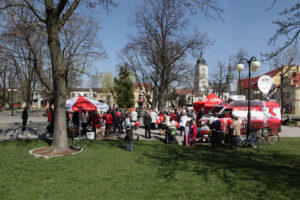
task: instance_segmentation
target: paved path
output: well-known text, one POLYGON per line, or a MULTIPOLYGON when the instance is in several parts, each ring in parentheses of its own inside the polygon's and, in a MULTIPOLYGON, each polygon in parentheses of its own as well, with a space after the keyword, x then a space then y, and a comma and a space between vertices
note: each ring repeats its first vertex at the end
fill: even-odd
MULTIPOLYGON (((14 116, 11 116, 11 112, 5 111, 0 112, 0 129, 9 128, 20 127, 22 121, 21 117, 22 113, 22 109, 14 112, 14 116)), ((29 113, 29 117, 28 122, 32 120, 32 125, 33 127, 38 129, 41 134, 45 133, 47 124, 48 124, 47 119, 47 117, 43 116, 43 111, 35 111, 37 112, 32 111, 29 113)), ((282 126, 282 132, 280 133, 280 137, 300 137, 300 128, 296 127, 282 126)), ((164 136, 159 135, 159 130, 155 130, 153 131, 152 132, 152 140, 159 139, 163 140, 164 136)), ((140 135, 140 139, 145 139, 144 134, 144 129, 142 128, 138 128, 138 129, 134 131, 135 135, 140 135)), ((182 137, 178 136, 177 135, 178 141, 182 141, 182 137)))

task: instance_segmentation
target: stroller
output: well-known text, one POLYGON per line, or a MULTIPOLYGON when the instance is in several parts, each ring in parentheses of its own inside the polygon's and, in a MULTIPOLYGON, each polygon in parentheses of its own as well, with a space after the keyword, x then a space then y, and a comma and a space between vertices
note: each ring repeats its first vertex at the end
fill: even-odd
POLYGON ((176 127, 174 126, 168 126, 165 131, 165 139, 167 144, 172 143, 176 143, 176 127))

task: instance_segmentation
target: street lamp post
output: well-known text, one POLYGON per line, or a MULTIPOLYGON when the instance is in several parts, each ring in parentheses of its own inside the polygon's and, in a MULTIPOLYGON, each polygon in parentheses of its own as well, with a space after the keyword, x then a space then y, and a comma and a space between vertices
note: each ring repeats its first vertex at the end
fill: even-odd
POLYGON ((242 58, 237 66, 236 65, 236 70, 240 72, 241 71, 244 69, 244 65, 241 63, 240 62, 243 60, 247 62, 249 70, 248 73, 248 104, 247 127, 247 137, 248 137, 250 133, 251 123, 251 115, 250 111, 251 105, 251 71, 255 72, 260 66, 260 63, 254 56, 249 59, 242 58))

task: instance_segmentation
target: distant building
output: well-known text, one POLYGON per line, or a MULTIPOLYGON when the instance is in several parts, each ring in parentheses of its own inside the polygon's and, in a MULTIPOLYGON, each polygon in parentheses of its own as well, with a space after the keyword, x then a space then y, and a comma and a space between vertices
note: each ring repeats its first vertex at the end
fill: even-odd
POLYGON ((204 58, 203 57, 202 52, 200 56, 200 57, 197 61, 196 65, 195 66, 194 85, 194 89, 193 87, 194 92, 200 92, 205 93, 209 87, 208 78, 208 66, 204 58))
POLYGON ((31 107, 34 108, 38 109, 46 107, 45 106, 45 99, 44 90, 42 89, 34 89, 33 94, 32 104, 31 107))
MULTIPOLYGON (((283 85, 284 89, 282 94, 284 99, 283 103, 282 107, 283 106, 285 113, 300 115, 300 74, 295 72, 292 75, 285 79, 284 78, 283 85)), ((277 95, 278 100, 279 99, 279 95, 277 95)), ((278 94, 280 94, 279 91, 278 94)))
MULTIPOLYGON (((284 101, 282 106, 284 109, 286 113, 292 113, 290 114, 300 115, 300 65, 296 65, 298 66, 292 66, 286 74, 286 78, 284 80, 283 85, 280 85, 280 77, 281 71, 283 71, 287 70, 289 66, 284 66, 282 70, 281 69, 275 69, 271 71, 264 74, 263 75, 267 75, 271 77, 276 85, 277 85, 277 90, 275 94, 273 95, 273 99, 276 99, 279 103, 280 101, 280 87, 283 87, 283 94, 284 101)), ((257 83, 259 79, 262 75, 257 77, 251 78, 250 91, 252 100, 253 99, 263 99, 263 94, 259 91, 257 83)), ((238 82, 241 86, 243 93, 246 97, 248 100, 248 79, 246 78, 247 79, 242 79, 238 82)))
POLYGON ((138 84, 140 83, 135 83, 133 84, 134 90, 134 108, 142 108, 151 107, 149 101, 151 101, 152 103, 153 97, 152 87, 151 83, 144 83, 138 84))
POLYGON ((105 93, 102 88, 97 88, 91 89, 93 88, 71 88, 69 94, 69 98, 75 97, 80 95, 84 97, 88 97, 100 102, 105 103, 110 106, 112 106, 112 107, 116 105, 116 101, 114 98, 112 93, 105 93))

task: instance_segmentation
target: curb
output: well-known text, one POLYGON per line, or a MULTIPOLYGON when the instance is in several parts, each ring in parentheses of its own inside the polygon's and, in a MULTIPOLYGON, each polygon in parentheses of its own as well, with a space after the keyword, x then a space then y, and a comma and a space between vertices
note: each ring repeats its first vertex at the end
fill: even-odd
MULTIPOLYGON (((35 158, 39 158, 42 157, 46 159, 48 159, 53 157, 57 157, 66 156, 64 155, 50 155, 52 156, 37 154, 38 153, 33 153, 33 151, 44 148, 48 148, 46 147, 39 147, 41 148, 37 148, 30 150, 29 149, 29 154, 33 155, 35 158)), ((83 152, 83 148, 82 147, 80 151, 69 154, 66 155, 69 155, 73 156, 78 154, 79 153, 83 152)))

